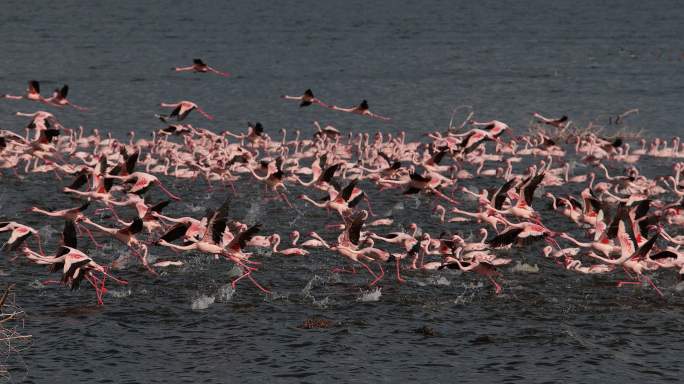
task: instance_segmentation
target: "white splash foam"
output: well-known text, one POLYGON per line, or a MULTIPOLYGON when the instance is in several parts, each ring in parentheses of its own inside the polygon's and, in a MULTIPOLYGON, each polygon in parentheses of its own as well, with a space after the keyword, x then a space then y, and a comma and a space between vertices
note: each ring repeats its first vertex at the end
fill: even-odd
POLYGON ((675 290, 676 292, 680 292, 684 291, 684 282, 680 282, 675 286, 675 290))
POLYGON ((311 293, 316 283, 322 283, 324 282, 323 278, 319 277, 318 275, 314 275, 307 283, 303 289, 301 291, 303 297, 309 299, 315 300, 315 298, 311 293))
POLYGON ((107 294, 115 298, 123 298, 131 296, 132 292, 133 291, 129 288, 125 288, 121 289, 107 289, 107 294))
POLYGON ((516 261, 516 265, 511 268, 511 272, 516 273, 539 273, 540 269, 538 265, 537 264, 531 265, 526 263, 522 263, 518 261, 516 261))
POLYGON ((218 290, 216 296, 217 301, 220 302, 228 302, 232 299, 236 292, 236 291, 232 286, 231 284, 226 284, 218 288, 218 290))
POLYGON ((323 309, 327 309, 331 303, 332 302, 330 298, 326 296, 326 297, 320 300, 318 300, 314 298, 312 302, 313 305, 319 308, 323 309))
POLYGON ((360 302, 375 302, 379 301, 382 294, 381 293, 381 287, 377 287, 373 289, 368 291, 361 291, 361 295, 357 297, 357 301, 360 302))
POLYGON ((41 281, 36 279, 36 280, 31 281, 28 285, 30 288, 35 289, 46 289, 47 287, 47 285, 42 283, 41 281))
POLYGON ((215 298, 216 297, 203 295, 192 301, 191 308, 193 310, 204 310, 206 309, 215 302, 215 298))

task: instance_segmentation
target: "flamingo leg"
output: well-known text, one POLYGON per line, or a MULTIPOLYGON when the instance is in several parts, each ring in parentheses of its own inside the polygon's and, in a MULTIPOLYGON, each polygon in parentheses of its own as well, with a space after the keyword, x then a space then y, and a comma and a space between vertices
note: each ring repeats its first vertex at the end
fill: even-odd
POLYGON ((35 240, 37 243, 39 251, 42 256, 45 256, 45 254, 42 247, 40 237, 41 236, 37 233, 34 234, 34 235, 36 238, 36 240, 35 240))
POLYGON ((181 199, 173 194, 165 188, 161 182, 157 182, 157 184, 164 193, 172 199, 177 201, 181 200, 181 199))
POLYGON ((232 281, 231 284, 232 288, 235 289, 238 282, 244 278, 250 275, 252 271, 250 270, 252 269, 245 269, 247 270, 243 270, 243 274, 237 278, 232 281))
POLYGON ((209 120, 214 120, 214 117, 206 112, 202 109, 198 107, 196 108, 199 113, 209 120))
POLYGON ((331 269, 331 273, 347 273, 356 274, 356 271, 354 267, 352 266, 350 270, 348 270, 342 267, 338 267, 334 268, 331 269))
POLYGON ((369 285, 370 286, 374 286, 377 282, 381 280, 384 275, 384 270, 381 264, 378 261, 378 264, 380 268, 380 272, 377 276, 369 285))
POLYGON ((364 199, 366 202, 368 206, 368 209, 370 216, 375 216, 374 212, 373 212, 370 200, 369 201, 368 197, 364 197, 364 199))
POLYGON ((104 245, 96 241, 92 233, 87 227, 83 226, 77 224, 76 227, 83 230, 87 234, 90 239, 95 245, 98 248, 103 248, 104 245))
POLYGON ((407 281, 401 277, 400 272, 400 258, 395 257, 395 261, 397 282, 400 284, 404 283, 407 281))
POLYGON ((662 292, 660 290, 653 282, 649 277, 645 276, 642 277, 653 287, 656 292, 660 297, 664 298, 664 296, 662 292))
POLYGON ((270 293, 272 292, 262 287, 251 275, 251 272, 248 276, 248 277, 256 287, 265 293, 270 293))
POLYGON ((488 278, 494 286, 495 288, 495 294, 498 295, 501 293, 502 289, 502 288, 495 280, 492 276, 488 275, 488 278))
POLYGON ((287 204, 289 208, 293 208, 294 209, 293 205, 291 204, 286 195, 282 192, 278 192, 278 193, 283 201, 287 204))

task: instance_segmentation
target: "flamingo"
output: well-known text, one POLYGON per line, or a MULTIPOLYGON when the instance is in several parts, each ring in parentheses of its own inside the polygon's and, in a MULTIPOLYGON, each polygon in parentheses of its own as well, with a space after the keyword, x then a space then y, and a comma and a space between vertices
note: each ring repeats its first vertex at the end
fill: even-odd
POLYGON ((55 256, 46 256, 33 252, 27 247, 23 247, 23 252, 26 257, 35 264, 44 265, 51 265, 51 271, 57 271, 61 268, 63 276, 61 282, 73 290, 78 288, 82 280, 85 279, 95 288, 98 302, 98 305, 103 305, 102 295, 106 292, 105 283, 105 279, 109 278, 122 285, 126 285, 127 281, 118 279, 107 272, 107 269, 94 261, 84 253, 76 248, 77 244, 74 221, 70 220, 66 220, 63 232, 62 243, 55 256), (99 280, 94 274, 96 272, 100 273, 103 277, 99 280))
POLYGON ((364 99, 358 106, 348 108, 344 108, 333 105, 329 106, 330 109, 338 111, 357 114, 368 117, 385 121, 391 120, 391 118, 380 115, 374 113, 369 110, 369 106, 367 100, 364 99))
POLYGON ((177 72, 184 72, 207 73, 213 73, 220 76, 225 77, 229 77, 231 73, 219 71, 203 62, 203 60, 198 58, 194 58, 192 66, 180 67, 175 67, 171 69, 177 72))
POLYGON ((164 122, 166 122, 171 118, 175 118, 179 121, 184 120, 188 116, 191 111, 196 110, 204 117, 209 120, 213 120, 215 118, 213 116, 207 113, 196 104, 193 102, 184 100, 176 103, 160 103, 160 106, 166 108, 174 108, 172 112, 168 116, 162 115, 155 115, 164 122))
POLYGON ((307 89, 301 96, 294 96, 282 95, 281 98, 287 100, 291 100, 300 101, 299 107, 306 107, 314 104, 319 105, 323 107, 330 108, 330 106, 316 98, 313 93, 311 89, 307 89))
POLYGON ((55 89, 52 96, 46 99, 45 98, 45 102, 52 105, 60 107, 66 106, 70 106, 80 111, 85 111, 89 109, 72 103, 67 98, 69 90, 69 86, 65 84, 62 88, 55 89))
POLYGON ((31 227, 12 221, 8 221, 6 222, 0 222, 0 232, 11 231, 10 237, 1 248, 4 251, 17 251, 25 241, 32 236, 34 236, 41 254, 43 253, 39 232, 31 227))
POLYGON ((40 94, 40 83, 35 80, 29 80, 28 85, 25 95, 21 95, 15 96, 7 94, 6 93, 3 98, 16 100, 24 99, 28 100, 44 102, 45 100, 40 94))

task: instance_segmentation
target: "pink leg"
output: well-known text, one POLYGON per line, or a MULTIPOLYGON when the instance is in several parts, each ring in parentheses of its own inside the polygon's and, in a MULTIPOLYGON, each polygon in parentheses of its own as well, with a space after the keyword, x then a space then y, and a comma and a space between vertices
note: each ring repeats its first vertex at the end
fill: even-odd
POLYGON ((342 267, 340 267, 332 268, 331 271, 333 273, 347 273, 356 274, 356 271, 354 267, 352 265, 351 269, 348 270, 342 267))
POLYGON ((270 291, 262 287, 251 275, 251 272, 249 276, 248 274, 248 277, 256 287, 262 291, 262 292, 267 293, 271 293, 270 291))
POLYGON ((287 204, 289 208, 294 208, 292 204, 290 202, 285 194, 281 192, 278 193, 283 201, 287 204))
POLYGON ((95 245, 98 248, 102 248, 103 246, 103 244, 98 243, 95 239, 90 230, 84 226, 78 225, 77 223, 76 227, 83 230, 87 234, 90 239, 95 245))
POLYGON ((396 274, 397 280, 398 283, 401 284, 406 282, 406 280, 401 277, 400 272, 400 259, 395 257, 396 274))
POLYGON ((197 111, 201 114, 206 118, 209 120, 213 120, 214 118, 213 116, 207 113, 203 110, 201 108, 197 107, 197 111))
POLYGON ((619 281, 618 280, 617 285, 618 288, 623 286, 626 285, 641 285, 641 282, 639 281, 619 281))
POLYGON ((34 235, 36 238, 36 240, 40 254, 43 256, 45 256, 45 254, 42 248, 40 237, 41 236, 37 233, 34 234, 34 235))
POLYGON ((107 207, 112 213, 115 218, 120 221, 121 220, 113 206, 111 204, 107 203, 107 207))
POLYGON ((169 191, 165 188, 161 182, 157 181, 157 185, 161 188, 160 189, 172 199, 177 201, 181 200, 180 198, 174 195, 169 191))
POLYGON ((97 302, 98 300, 98 305, 103 305, 102 296, 98 286, 96 282, 92 280, 92 279, 89 275, 85 275, 86 280, 92 285, 96 292, 97 302))
POLYGON ((660 297, 664 297, 663 293, 662 293, 649 277, 645 276, 642 277, 654 288, 654 289, 660 297))
POLYGON ((105 267, 104 271, 102 271, 102 273, 104 277, 108 277, 117 283, 121 285, 128 285, 128 281, 120 279, 117 278, 111 275, 107 272, 107 268, 105 267))
POLYGON ((372 270, 369 266, 362 262, 358 262, 374 277, 372 278, 377 278, 377 276, 372 270))
POLYGON ((443 193, 433 188, 429 189, 436 194, 438 196, 448 201, 453 204, 457 204, 456 201, 443 194, 443 193))
POLYGON ((133 248, 129 246, 129 248, 134 255, 140 259, 143 265, 152 275, 156 276, 158 275, 156 271, 151 267, 147 261, 146 257, 145 257, 133 248))
POLYGON ((233 289, 236 289, 236 286, 239 281, 251 274, 251 270, 247 269, 245 272, 243 269, 243 274, 231 282, 231 285, 233 289))
POLYGON ((374 286, 377 282, 381 280, 384 275, 384 270, 381 264, 378 261, 378 264, 380 268, 380 274, 368 285, 370 286, 374 286))
POLYGON ((366 202, 368 206, 368 209, 370 216, 375 216, 374 212, 373 212, 370 200, 366 197, 364 197, 364 199, 366 202))
POLYGON ((488 277, 491 282, 495 287, 495 294, 498 295, 501 293, 502 289, 502 288, 495 280, 492 276, 488 276, 488 277))

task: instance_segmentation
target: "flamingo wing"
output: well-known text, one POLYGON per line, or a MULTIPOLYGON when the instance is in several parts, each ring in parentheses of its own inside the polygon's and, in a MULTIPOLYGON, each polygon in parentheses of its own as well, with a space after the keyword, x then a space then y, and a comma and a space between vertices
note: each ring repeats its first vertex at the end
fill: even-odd
POLYGON ((486 241, 486 245, 487 244, 495 248, 497 248, 512 244, 524 230, 523 228, 512 227, 498 235, 486 241))

